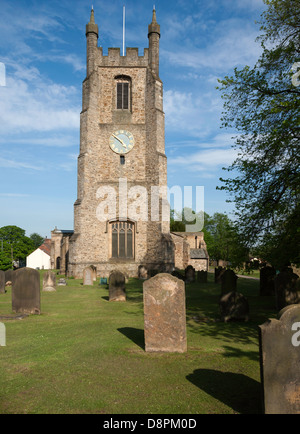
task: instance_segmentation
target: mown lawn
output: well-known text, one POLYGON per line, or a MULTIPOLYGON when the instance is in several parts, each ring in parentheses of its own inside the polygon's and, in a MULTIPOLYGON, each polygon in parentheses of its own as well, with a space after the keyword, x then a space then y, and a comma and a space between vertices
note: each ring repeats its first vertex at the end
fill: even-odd
MULTIPOLYGON (((205 284, 190 284, 186 286, 188 352, 184 354, 160 354, 146 353, 144 349, 142 281, 131 279, 127 285, 127 303, 108 302, 108 289, 95 283, 93 287, 83 286, 80 280, 68 280, 68 287, 58 287, 55 293, 41 293, 42 315, 30 316, 21 320, 0 320, 6 327, 6 347, 0 347, 0 413, 54 413, 147 414, 213 414, 248 413, 253 414, 261 412, 261 394, 258 337, 258 326, 276 315, 274 297, 259 297, 258 280, 238 278, 238 290, 248 298, 251 318, 249 322, 224 323, 219 321, 218 301, 221 287, 213 282, 213 275, 209 273, 209 282, 205 284)), ((11 289, 5 294, 0 294, 0 315, 11 314, 11 289)))

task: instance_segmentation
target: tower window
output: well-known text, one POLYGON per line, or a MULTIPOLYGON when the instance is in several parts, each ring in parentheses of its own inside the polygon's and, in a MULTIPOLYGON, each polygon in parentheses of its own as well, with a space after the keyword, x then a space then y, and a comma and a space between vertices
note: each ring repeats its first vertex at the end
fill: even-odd
POLYGON ((120 159, 120 164, 123 165, 125 164, 125 156, 122 156, 121 154, 120 159))
POLYGON ((116 79, 116 106, 118 110, 126 110, 130 109, 130 99, 131 85, 130 87, 131 82, 130 77, 124 76, 118 76, 114 79, 116 79))
POLYGON ((125 222, 114 222, 111 224, 112 246, 112 258, 133 259, 134 255, 134 223, 123 221, 125 222))

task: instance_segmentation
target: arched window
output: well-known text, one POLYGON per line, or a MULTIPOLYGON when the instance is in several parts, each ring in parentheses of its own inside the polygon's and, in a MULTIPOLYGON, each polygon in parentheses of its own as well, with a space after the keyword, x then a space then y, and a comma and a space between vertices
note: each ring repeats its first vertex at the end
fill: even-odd
POLYGON ((111 238, 112 242, 111 246, 112 250, 111 249, 112 255, 111 253, 112 258, 134 259, 134 223, 127 221, 116 221, 111 223, 110 222, 111 230, 111 238))
POLYGON ((131 81, 130 77, 122 75, 120 75, 115 77, 116 87, 116 108, 119 110, 130 110, 131 108, 131 81))

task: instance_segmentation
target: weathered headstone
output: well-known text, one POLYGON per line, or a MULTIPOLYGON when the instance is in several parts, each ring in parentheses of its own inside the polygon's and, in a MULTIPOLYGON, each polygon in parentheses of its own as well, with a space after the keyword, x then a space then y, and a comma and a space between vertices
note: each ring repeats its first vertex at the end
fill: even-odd
POLYGON ((86 267, 83 272, 83 285, 85 285, 89 286, 93 285, 94 279, 94 269, 93 271, 92 267, 86 267))
POLYGON ((300 313, 300 305, 290 305, 279 312, 278 319, 271 319, 259 327, 261 376, 263 389, 263 396, 264 410, 265 414, 300 414, 300 313))
POLYGON ((126 300, 125 277, 123 273, 118 270, 116 270, 111 273, 109 277, 109 301, 122 301, 120 302, 126 301, 126 300))
POLYGON ((207 283, 207 271, 202 270, 197 272, 197 278, 198 282, 203 283, 207 283))
POLYGON ((247 299, 241 294, 234 291, 225 294, 221 296, 219 303, 221 318, 225 323, 231 320, 244 321, 249 321, 249 305, 247 299))
POLYGON ((6 329, 5 324, 4 324, 0 322, 0 346, 6 346, 6 329))
POLYGON ((187 351, 186 325, 185 288, 185 283, 181 280, 167 273, 162 273, 144 282, 143 287, 144 311, 144 325, 145 347, 146 352, 178 352, 182 353, 187 351))
POLYGON ((0 271, 0 294, 4 294, 5 292, 5 287, 6 283, 5 278, 5 272, 1 270, 0 271))
POLYGON ((232 292, 237 290, 237 280, 238 278, 234 271, 230 269, 227 269, 222 273, 221 278, 221 293, 222 295, 227 293, 232 292))
POLYGON ((30 268, 22 268, 15 271, 12 288, 12 311, 17 313, 40 314, 41 310, 40 303, 40 275, 38 271, 30 268))
POLYGON ((60 278, 57 284, 59 286, 66 286, 67 284, 66 279, 64 278, 60 278))
POLYGON ((50 271, 47 271, 43 276, 43 291, 46 292, 52 292, 56 291, 56 274, 50 271))
POLYGON ((146 280, 148 277, 148 272, 147 268, 143 265, 140 265, 138 268, 138 278, 141 280, 146 280))
POLYGON ((215 283, 221 283, 221 279, 222 275, 226 270, 227 269, 222 267, 218 267, 216 268, 215 269, 215 283))
POLYGON ((185 272, 185 281, 188 283, 195 282, 195 270, 193 266, 190 265, 186 267, 185 272))
POLYGON ((276 306, 278 311, 291 304, 296 304, 300 303, 300 280, 297 274, 293 273, 292 269, 287 269, 279 273, 275 278, 275 284, 276 306))
POLYGON ((276 275, 276 271, 274 267, 268 266, 267 266, 260 269, 260 295, 263 296, 274 296, 275 294, 275 287, 274 280, 276 275))

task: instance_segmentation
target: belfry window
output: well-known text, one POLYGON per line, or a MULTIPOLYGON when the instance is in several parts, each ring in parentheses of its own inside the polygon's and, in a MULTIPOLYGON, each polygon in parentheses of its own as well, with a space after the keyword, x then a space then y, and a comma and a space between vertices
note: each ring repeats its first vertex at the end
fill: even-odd
POLYGON ((131 86, 131 82, 130 77, 124 76, 118 76, 115 78, 116 82, 116 106, 118 110, 126 110, 130 109, 130 102, 131 86))
POLYGON ((134 255, 134 223, 126 221, 117 221, 112 223, 111 224, 111 229, 112 251, 112 258, 133 259, 134 255))

